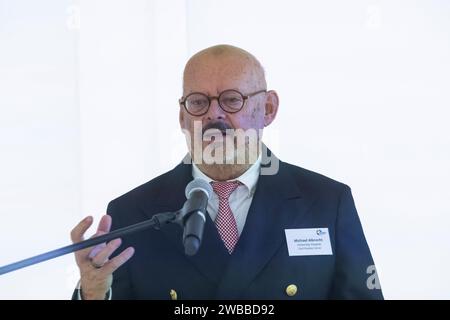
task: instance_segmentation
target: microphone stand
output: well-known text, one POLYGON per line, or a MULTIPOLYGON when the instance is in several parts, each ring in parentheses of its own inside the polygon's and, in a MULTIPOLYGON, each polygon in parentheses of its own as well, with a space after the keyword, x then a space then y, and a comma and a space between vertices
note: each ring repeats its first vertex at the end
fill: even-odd
POLYGON ((159 230, 163 224, 172 223, 181 223, 180 218, 179 220, 180 211, 174 212, 167 212, 156 214, 150 219, 142 222, 113 231, 104 235, 89 239, 35 256, 13 263, 0 267, 0 275, 2 275, 16 270, 48 260, 70 253, 118 238, 133 233, 150 228, 150 227, 154 229, 159 230))

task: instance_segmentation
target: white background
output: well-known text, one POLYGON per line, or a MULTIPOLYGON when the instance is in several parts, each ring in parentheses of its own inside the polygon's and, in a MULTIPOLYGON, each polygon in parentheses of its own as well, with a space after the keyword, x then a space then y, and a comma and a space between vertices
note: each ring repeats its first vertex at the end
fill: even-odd
MULTIPOLYGON (((101 216, 110 200, 170 169, 180 161, 186 150, 178 124, 178 99, 181 95, 181 75, 184 64, 190 55, 210 45, 226 43, 242 47, 256 55, 265 66, 269 88, 278 90, 281 102, 278 118, 265 132, 265 141, 282 160, 319 172, 350 185, 378 271, 385 297, 389 299, 450 299, 450 189, 448 185, 450 178, 450 2, 445 0, 419 1, 383 1, 371 0, 337 1, 140 0, 22 1, 0 0, 0 266, 69 243, 69 230, 85 215, 101 216)), ((0 277, 0 299, 68 299, 78 278, 73 257, 69 255, 0 277)))

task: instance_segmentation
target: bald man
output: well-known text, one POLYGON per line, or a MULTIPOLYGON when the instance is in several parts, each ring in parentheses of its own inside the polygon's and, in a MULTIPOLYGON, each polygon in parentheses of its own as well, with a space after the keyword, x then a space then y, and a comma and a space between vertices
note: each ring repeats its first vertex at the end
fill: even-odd
MULTIPOLYGON (((278 111, 279 99, 275 91, 267 89, 264 71, 259 61, 246 50, 227 45, 218 45, 198 52, 187 62, 183 77, 183 95, 180 99, 179 123, 185 135, 189 152, 182 162, 172 170, 136 188, 109 203, 106 215, 102 217, 97 227, 97 235, 149 219, 156 213, 179 210, 185 202, 185 187, 193 178, 200 178, 211 184, 213 192, 208 204, 202 244, 196 255, 186 256, 182 243, 183 231, 178 225, 168 224, 158 231, 149 230, 75 253, 81 276, 78 290, 73 294, 75 299, 383 299, 373 262, 351 194, 348 186, 313 172, 279 161, 261 141, 263 129, 274 121, 278 111)), ((85 232, 93 223, 92 217, 86 217, 71 232, 73 242, 81 241, 85 232)))

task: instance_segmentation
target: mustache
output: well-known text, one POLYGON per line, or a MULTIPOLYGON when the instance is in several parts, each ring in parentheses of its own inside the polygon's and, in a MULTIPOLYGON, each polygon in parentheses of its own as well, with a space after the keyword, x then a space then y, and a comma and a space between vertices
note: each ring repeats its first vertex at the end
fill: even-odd
POLYGON ((215 122, 210 122, 208 123, 204 126, 202 131, 202 135, 204 135, 207 130, 212 129, 216 129, 220 131, 224 134, 225 134, 227 129, 232 129, 234 128, 224 122, 218 121, 213 121, 215 122))

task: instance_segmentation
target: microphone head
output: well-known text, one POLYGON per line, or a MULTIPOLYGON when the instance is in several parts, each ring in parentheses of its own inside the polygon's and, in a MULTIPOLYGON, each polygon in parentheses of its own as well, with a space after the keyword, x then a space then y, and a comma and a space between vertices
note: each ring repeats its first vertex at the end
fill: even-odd
POLYGON ((185 191, 186 198, 189 199, 192 192, 198 190, 202 191, 207 195, 208 199, 210 198, 213 192, 213 190, 210 184, 206 181, 200 178, 197 178, 193 180, 186 186, 185 191))

